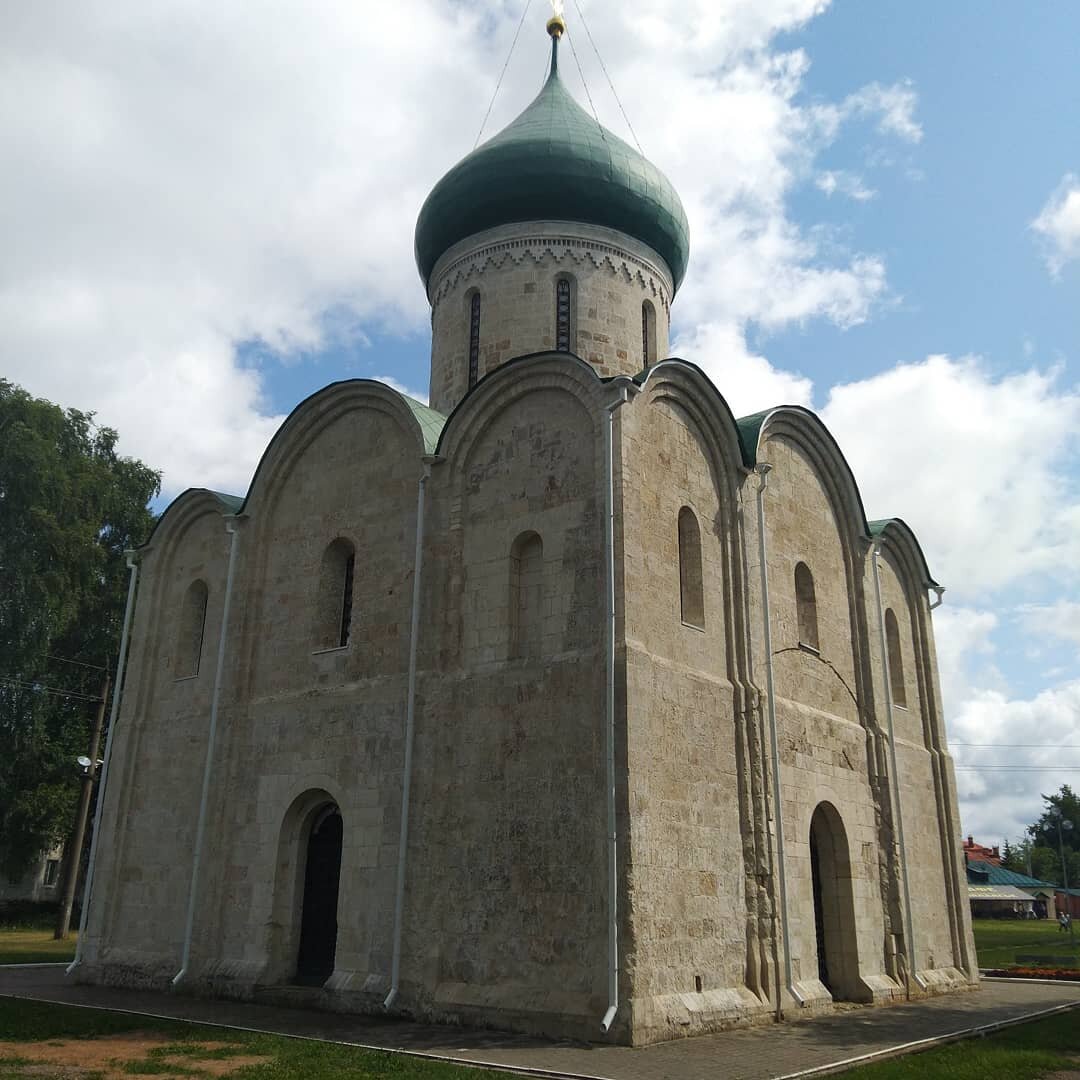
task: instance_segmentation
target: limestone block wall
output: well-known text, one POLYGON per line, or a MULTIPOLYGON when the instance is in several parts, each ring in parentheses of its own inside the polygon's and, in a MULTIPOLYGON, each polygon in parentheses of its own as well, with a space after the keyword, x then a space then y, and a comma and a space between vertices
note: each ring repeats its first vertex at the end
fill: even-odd
POLYGON ((456 438, 432 470, 424 617, 402 986, 427 1014, 541 1030, 593 1031, 605 1006, 606 910, 605 864, 602 491, 600 428, 595 385, 579 370, 572 378, 523 375, 527 386, 480 392, 466 406, 456 438), (537 537, 543 553, 527 567, 515 564, 516 540, 537 537), (533 624, 523 649, 514 648, 521 619, 533 624))
POLYGON ((343 836, 334 988, 375 993, 388 979, 396 872, 417 481, 421 471, 414 437, 381 398, 360 394, 313 418, 297 441, 303 445, 260 479, 248 503, 234 597, 237 610, 234 680, 229 694, 217 793, 218 849, 207 880, 207 915, 199 922, 198 950, 218 988, 289 981, 295 969, 307 810, 316 810, 313 791, 342 810, 343 836), (329 647, 317 631, 322 560, 329 545, 344 539, 356 550, 349 643, 329 647))
POLYGON ((504 226, 485 231, 454 246, 436 264, 429 283, 432 318, 431 406, 448 414, 468 391, 471 306, 473 294, 480 296, 480 319, 478 379, 516 356, 556 349, 556 283, 561 277, 570 280, 572 312, 569 351, 588 361, 600 375, 635 374, 646 366, 641 309, 648 303, 655 323, 651 363, 667 356, 672 279, 659 256, 645 245, 613 230, 576 223, 541 222, 504 226))
POLYGON ((626 958, 635 1042, 701 1031, 766 1010, 755 920, 748 909, 748 897, 756 905, 754 839, 746 733, 734 699, 740 677, 731 638, 744 630, 733 624, 733 609, 742 600, 733 591, 734 467, 689 408, 688 388, 659 375, 618 412, 622 635, 626 690, 626 759, 629 823, 626 890, 628 904, 626 958), (690 510, 700 539, 700 559, 692 543, 680 548, 679 518, 690 510), (682 578, 692 589, 699 581, 704 617, 682 609, 682 578))
MULTIPOLYGON (((882 839, 879 803, 869 777, 867 735, 857 702, 864 696, 854 647, 853 606, 847 560, 862 555, 845 551, 847 540, 817 465, 794 440, 778 433, 766 439, 759 456, 773 466, 768 479, 766 519, 774 662, 788 877, 790 941, 795 977, 811 996, 820 992, 810 853, 811 822, 815 809, 824 802, 834 809, 833 839, 843 850, 844 904, 849 904, 854 918, 844 918, 848 929, 830 963, 839 996, 866 1000, 881 991, 887 950, 881 859, 882 839), (816 648, 800 619, 795 569, 801 563, 809 569, 813 580, 813 621, 816 626, 816 648)), ((746 496, 756 498, 755 482, 747 484, 746 496)))
POLYGON ((107 978, 121 983, 137 975, 165 984, 179 970, 188 895, 191 862, 208 731, 211 692, 215 674, 227 562, 227 541, 220 504, 206 493, 191 493, 159 532, 142 561, 126 688, 118 722, 101 829, 109 841, 102 845, 97 874, 100 901, 93 906, 84 953, 90 969, 108 964, 107 978), (207 599, 196 674, 187 663, 191 637, 180 634, 187 591, 196 580, 206 584, 207 599))
MULTIPOLYGON (((897 744, 897 775, 906 844, 908 877, 914 927, 913 938, 917 970, 923 973, 943 968, 966 969, 963 922, 948 885, 955 874, 955 836, 959 836, 959 825, 950 812, 947 791, 948 764, 940 752, 945 743, 939 713, 932 705, 937 669, 915 632, 918 621, 929 618, 925 590, 913 595, 906 586, 898 554, 885 545, 878 564, 883 608, 895 618, 896 636, 889 657, 892 692, 892 724, 897 744)), ((883 706, 885 670, 880 629, 875 621, 870 637, 870 652, 883 706)), ((876 595, 868 560, 864 586, 876 620, 876 595)))

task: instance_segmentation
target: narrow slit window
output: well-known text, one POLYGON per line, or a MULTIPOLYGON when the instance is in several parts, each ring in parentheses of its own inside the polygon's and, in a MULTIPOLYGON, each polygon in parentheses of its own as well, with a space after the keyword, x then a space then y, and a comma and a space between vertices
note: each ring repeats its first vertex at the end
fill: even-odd
POLYGON ((797 608, 798 636, 799 644, 818 650, 819 646, 818 625, 815 588, 812 575, 806 564, 801 562, 796 565, 794 577, 797 608))
POLYGON ((643 367, 648 368, 657 361, 656 336, 656 320, 655 309, 651 302, 647 300, 642 303, 642 327, 643 367))
POLYGON ((543 544, 541 538, 536 532, 527 532, 517 538, 511 548, 511 582, 509 602, 512 623, 511 632, 512 655, 519 658, 538 658, 542 652, 544 594, 543 544))
POLYGON ((894 705, 907 708, 906 691, 906 685, 897 619, 892 609, 887 609, 885 615, 886 640, 891 694, 894 705))
POLYGON ((556 351, 563 352, 571 352, 572 302, 572 288, 570 280, 565 278, 560 278, 556 285, 556 351))
POLYGON ((471 389, 476 383, 478 379, 478 373, 480 338, 481 300, 479 292, 473 292, 470 302, 468 376, 468 388, 471 389))
POLYGON ((696 515, 690 508, 684 506, 680 511, 678 518, 679 572, 680 580, 681 619, 684 624, 700 629, 705 628, 704 597, 700 529, 696 515))
POLYGON ((200 580, 195 580, 187 589, 183 603, 178 636, 177 659, 175 674, 176 678, 186 678, 198 675, 200 666, 204 636, 208 593, 206 584, 200 580))
POLYGON ((323 555, 316 600, 314 643, 317 649, 343 648, 350 642, 353 611, 355 560, 355 549, 351 542, 343 538, 338 538, 329 545, 323 555))

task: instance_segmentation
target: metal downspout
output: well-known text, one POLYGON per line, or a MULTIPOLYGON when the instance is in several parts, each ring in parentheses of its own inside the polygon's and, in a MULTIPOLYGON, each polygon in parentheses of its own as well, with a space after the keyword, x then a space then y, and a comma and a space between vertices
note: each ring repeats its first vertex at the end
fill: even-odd
POLYGON ((418 483, 414 564, 406 713, 406 721, 397 874, 395 900, 391 984, 390 989, 382 1005, 386 1009, 391 1008, 398 994, 399 984, 408 834, 415 715, 416 680, 420 610, 426 485, 430 476, 431 462, 425 460, 423 473, 418 483))
MULTIPOLYGON (((789 920, 782 806, 779 743, 775 707, 775 692, 766 542, 764 497, 768 482, 767 477, 772 468, 770 464, 760 463, 754 468, 760 478, 758 493, 758 529, 766 671, 766 683, 773 777, 774 811, 785 977, 788 991, 801 1008, 807 1001, 795 986, 789 939, 789 920)), ((778 993, 778 1013, 782 1012, 778 993)))
POLYGON ((625 386, 620 388, 620 396, 606 407, 607 414, 605 456, 606 503, 604 521, 607 570, 606 593, 607 618, 606 665, 606 778, 609 917, 608 936, 609 969, 608 974, 608 1006, 600 1025, 604 1033, 610 1030, 618 1009, 618 910, 616 772, 615 666, 616 600, 614 534, 614 412, 628 400, 628 392, 625 386))
POLYGON ((181 968, 171 981, 173 985, 179 985, 186 976, 189 967, 200 870, 216 738, 217 723, 226 649, 226 642, 237 547, 237 520, 235 516, 226 519, 225 526, 230 538, 230 547, 214 683, 212 694, 207 746, 192 868, 181 968))
POLYGON ((906 926, 906 946, 909 984, 907 989, 910 997, 910 980, 914 979, 923 990, 927 989, 926 983, 919 977, 916 967, 913 933, 913 919, 903 822, 899 786, 893 718, 893 705, 888 648, 878 561, 881 554, 880 544, 874 544, 871 553, 884 677, 884 689, 890 757, 891 778, 890 789, 894 804, 898 840, 906 926))
POLYGON ((98 780, 97 800, 81 908, 75 957, 65 971, 68 976, 81 964, 94 876, 108 771, 110 765, 114 734, 121 696, 122 681, 124 676, 130 627, 133 611, 138 573, 138 566, 134 551, 130 550, 126 553, 126 564, 129 570, 129 583, 111 707, 102 764, 98 780))

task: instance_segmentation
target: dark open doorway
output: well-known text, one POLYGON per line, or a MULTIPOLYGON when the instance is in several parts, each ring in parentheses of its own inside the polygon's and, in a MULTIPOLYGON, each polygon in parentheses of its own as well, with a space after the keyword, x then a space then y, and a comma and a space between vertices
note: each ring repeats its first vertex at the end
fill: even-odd
POLYGON ((858 945, 855 920, 853 874, 845 829, 836 807, 824 801, 815 810, 811 820, 809 840, 817 959, 817 977, 835 1000, 864 1000, 865 990, 858 975, 858 945))
POLYGON ((301 927, 295 982, 303 985, 322 986, 334 970, 337 933, 337 912, 343 832, 341 815, 337 806, 329 805, 316 812, 309 835, 302 902, 301 927))

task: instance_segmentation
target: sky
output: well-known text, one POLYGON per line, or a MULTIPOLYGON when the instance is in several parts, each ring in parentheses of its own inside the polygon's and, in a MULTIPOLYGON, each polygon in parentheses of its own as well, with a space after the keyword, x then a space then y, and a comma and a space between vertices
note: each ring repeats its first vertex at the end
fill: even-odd
MULTIPOLYGON (((1080 784, 1080 143, 1080 7, 1073 0, 868 3, 863 0, 565 0, 573 52, 559 69, 583 105, 582 74, 602 123, 629 139, 623 108, 645 152, 676 184, 691 222, 691 267, 673 307, 672 353, 702 365, 739 416, 783 402, 817 409, 850 460, 870 517, 902 516, 915 530, 946 599, 933 618, 964 831, 986 844, 1018 837, 1061 783, 1080 784)), ((0 374, 40 396, 89 411, 120 432, 120 449, 164 470, 162 504, 190 485, 243 494, 267 441, 298 401, 336 378, 380 377, 424 399, 429 359, 428 305, 411 255, 414 219, 430 187, 473 146, 505 62, 485 136, 507 124, 537 93, 547 66, 546 0, 532 0, 512 51, 525 0, 333 0, 233 6, 209 0, 6 1, 0 67, 0 374)))

